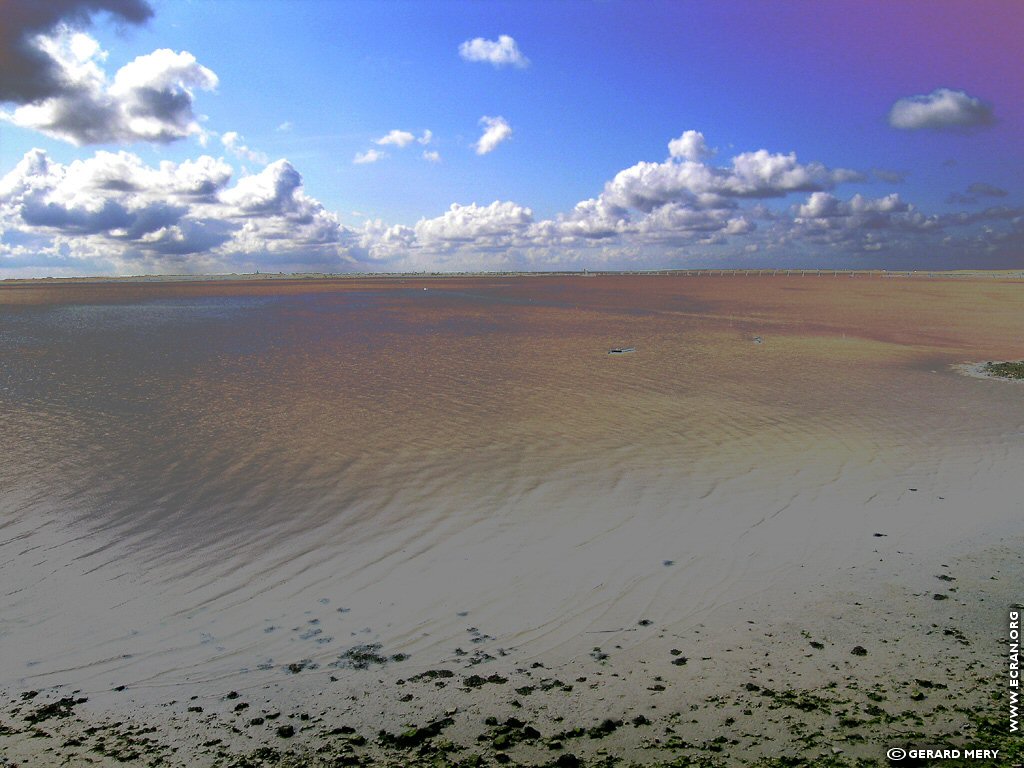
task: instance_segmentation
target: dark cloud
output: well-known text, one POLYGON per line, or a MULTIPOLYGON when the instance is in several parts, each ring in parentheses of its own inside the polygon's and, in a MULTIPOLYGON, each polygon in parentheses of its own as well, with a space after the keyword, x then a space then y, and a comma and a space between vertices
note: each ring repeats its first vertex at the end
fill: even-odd
POLYGON ((64 70, 56 60, 34 44, 35 36, 49 32, 62 23, 71 26, 86 26, 95 14, 105 11, 118 20, 134 24, 141 24, 153 16, 153 10, 145 0, 0 0, 0 100, 22 104, 32 103, 68 93, 74 87, 64 76, 64 70))
POLYGON ((166 143, 202 132, 193 110, 193 92, 196 88, 211 90, 217 86, 217 77, 213 72, 198 63, 192 54, 163 49, 138 57, 118 70, 110 83, 98 65, 102 55, 97 42, 82 33, 70 38, 65 34, 48 42, 46 49, 52 53, 57 66, 63 68, 68 86, 63 93, 45 98, 36 103, 18 106, 11 114, 0 112, 0 118, 20 126, 33 129, 77 145, 147 141, 166 143))
POLYGON ((960 204, 965 205, 970 205, 977 204, 980 198, 1000 198, 1008 196, 1009 193, 1005 190, 990 184, 982 182, 976 182, 969 185, 966 194, 956 192, 949 195, 946 199, 946 203, 954 205, 960 204))
POLYGON ((908 174, 907 172, 888 169, 876 168, 872 170, 872 174, 879 180, 889 183, 902 183, 906 178, 908 174))
POLYGON ((993 185, 982 182, 976 182, 969 185, 967 192, 980 197, 1006 197, 1009 192, 993 185))
POLYGON ((981 211, 971 212, 964 212, 944 215, 940 218, 945 224, 963 226, 972 224, 1002 221, 1012 221, 1017 219, 1024 218, 1024 206, 992 206, 981 211))
POLYGON ((959 192, 954 192, 947 196, 945 202, 950 205, 970 205, 978 203, 977 197, 959 192))

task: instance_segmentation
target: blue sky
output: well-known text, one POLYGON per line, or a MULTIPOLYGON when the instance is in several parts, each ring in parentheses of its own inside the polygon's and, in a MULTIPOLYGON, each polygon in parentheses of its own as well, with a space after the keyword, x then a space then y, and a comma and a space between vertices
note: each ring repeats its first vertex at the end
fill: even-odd
POLYGON ((1015 2, 760 2, 357 2, 56 0, 44 10, 16 0, 0 38, 0 276, 276 270, 378 271, 787 266, 927 268, 1024 266, 1024 58, 1024 9, 1015 2))

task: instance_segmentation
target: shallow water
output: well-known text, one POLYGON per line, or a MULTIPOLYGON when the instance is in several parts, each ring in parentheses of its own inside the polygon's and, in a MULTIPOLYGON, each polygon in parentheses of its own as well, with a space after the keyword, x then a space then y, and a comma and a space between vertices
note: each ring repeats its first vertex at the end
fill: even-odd
POLYGON ((1021 284, 1001 280, 623 277, 485 279, 97 285, 0 289, 0 419, 5 457, 0 466, 0 680, 5 685, 163 685, 228 678, 247 669, 273 678, 298 660, 329 666, 354 645, 373 642, 422 664, 474 654, 576 653, 586 631, 636 624, 641 617, 686 624, 729 601, 767 590, 800 589, 840 567, 866 566, 883 530, 890 545, 942 547, 1015 519, 1024 446, 1020 387, 958 376, 948 366, 958 361, 1023 355, 1021 284), (982 511, 970 499, 979 486, 991 489, 982 511), (608 356, 608 348, 636 345, 634 356, 608 356))

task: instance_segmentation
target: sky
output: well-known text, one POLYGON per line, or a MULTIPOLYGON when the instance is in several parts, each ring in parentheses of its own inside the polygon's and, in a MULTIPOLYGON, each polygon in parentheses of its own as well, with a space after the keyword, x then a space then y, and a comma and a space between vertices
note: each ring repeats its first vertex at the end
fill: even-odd
POLYGON ((265 272, 374 272, 736 268, 1024 269, 1024 5, 1014 0, 707 1, 323 2, 316 0, 0 0, 0 277, 265 272))

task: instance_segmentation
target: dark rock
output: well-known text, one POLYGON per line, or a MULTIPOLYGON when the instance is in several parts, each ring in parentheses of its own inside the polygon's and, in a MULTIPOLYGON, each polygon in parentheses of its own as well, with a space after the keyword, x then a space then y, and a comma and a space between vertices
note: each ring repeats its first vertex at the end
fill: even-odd
POLYGON ((600 724, 588 730, 587 735, 592 739, 601 739, 617 730, 622 724, 621 720, 606 719, 600 724))

